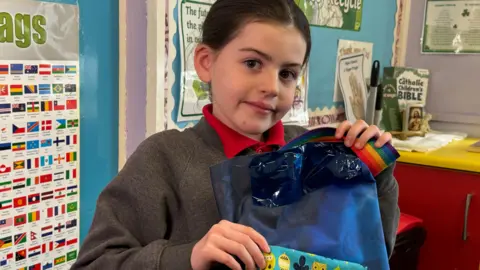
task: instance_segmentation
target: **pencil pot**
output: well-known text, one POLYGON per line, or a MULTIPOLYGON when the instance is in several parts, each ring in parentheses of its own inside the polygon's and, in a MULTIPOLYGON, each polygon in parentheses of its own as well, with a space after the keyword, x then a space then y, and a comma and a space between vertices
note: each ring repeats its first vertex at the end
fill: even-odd
POLYGON ((222 219, 252 227, 266 238, 272 249, 272 254, 265 254, 267 261, 275 261, 269 269, 353 269, 388 269, 388 259, 380 214, 375 180, 367 163, 362 161, 357 154, 341 142, 320 142, 316 141, 290 146, 275 152, 250 156, 237 157, 211 167, 211 178, 219 212, 222 219))

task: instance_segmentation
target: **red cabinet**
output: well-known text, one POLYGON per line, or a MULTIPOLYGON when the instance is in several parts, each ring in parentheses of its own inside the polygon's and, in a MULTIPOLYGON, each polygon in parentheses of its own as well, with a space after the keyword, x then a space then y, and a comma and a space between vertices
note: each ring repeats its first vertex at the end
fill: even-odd
POLYGON ((399 204, 402 212, 423 219, 427 232, 427 239, 421 251, 419 270, 480 270, 480 174, 401 163, 397 163, 395 174, 400 188, 399 204), (468 195, 471 199, 466 223, 465 219, 468 195), (464 230, 467 234, 467 240, 463 239, 464 230))

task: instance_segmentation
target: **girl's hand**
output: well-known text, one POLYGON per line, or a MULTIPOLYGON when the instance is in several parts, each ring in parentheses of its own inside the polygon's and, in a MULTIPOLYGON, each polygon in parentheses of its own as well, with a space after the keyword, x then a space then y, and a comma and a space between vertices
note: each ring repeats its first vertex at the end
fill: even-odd
POLYGON ((213 263, 220 263, 227 266, 231 269, 238 270, 242 269, 239 263, 235 260, 233 256, 237 256, 245 265, 247 269, 255 270, 257 265, 261 270, 267 266, 262 252, 269 253, 270 249, 265 238, 251 228, 226 221, 222 221, 212 227, 209 231, 193 248, 191 258, 191 265, 194 270, 206 270, 210 269, 213 263))
POLYGON ((375 145, 377 147, 381 147, 387 143, 391 141, 392 137, 390 133, 386 132, 382 134, 377 126, 373 125, 369 126, 366 122, 362 120, 358 120, 352 125, 349 121, 345 121, 341 123, 337 129, 335 136, 338 140, 344 136, 345 136, 345 144, 348 148, 354 145, 358 149, 362 149, 371 138, 377 138, 375 145), (361 133, 361 135, 357 140, 357 138, 361 133))

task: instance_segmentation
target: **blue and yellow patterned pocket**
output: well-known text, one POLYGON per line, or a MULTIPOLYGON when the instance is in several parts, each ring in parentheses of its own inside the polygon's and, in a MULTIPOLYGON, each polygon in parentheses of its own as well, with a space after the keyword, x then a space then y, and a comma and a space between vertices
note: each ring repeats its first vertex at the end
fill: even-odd
POLYGON ((271 253, 267 254, 263 254, 267 263, 265 270, 365 270, 367 268, 355 263, 348 262, 331 259, 316 255, 276 246, 271 246, 271 253))

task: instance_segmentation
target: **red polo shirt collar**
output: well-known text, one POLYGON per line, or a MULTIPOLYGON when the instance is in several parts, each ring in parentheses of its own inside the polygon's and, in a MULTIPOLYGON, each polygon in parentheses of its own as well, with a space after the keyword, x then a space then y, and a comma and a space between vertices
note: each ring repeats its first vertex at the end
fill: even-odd
POLYGON ((216 132, 220 138, 224 148, 224 152, 228 159, 234 157, 246 149, 251 148, 259 153, 271 151, 276 148, 285 145, 283 122, 279 121, 268 131, 268 135, 265 142, 260 142, 245 136, 228 127, 214 116, 212 113, 212 104, 209 104, 203 107, 203 114, 207 122, 216 132))

